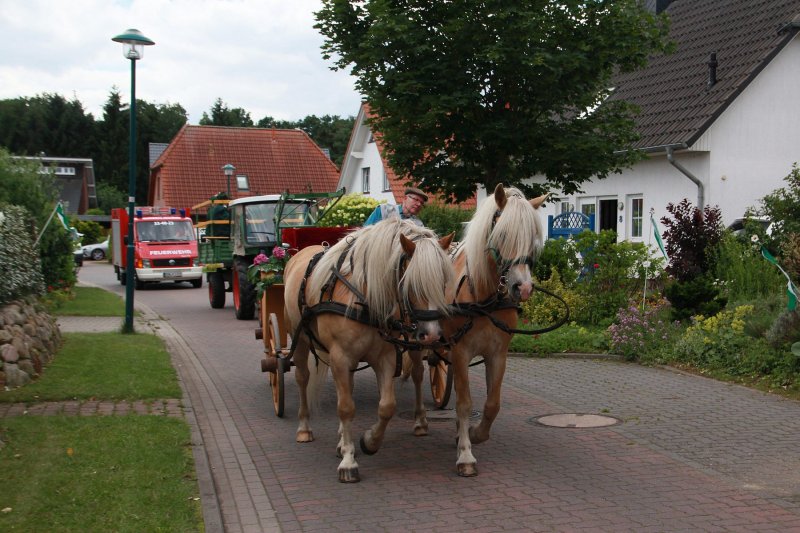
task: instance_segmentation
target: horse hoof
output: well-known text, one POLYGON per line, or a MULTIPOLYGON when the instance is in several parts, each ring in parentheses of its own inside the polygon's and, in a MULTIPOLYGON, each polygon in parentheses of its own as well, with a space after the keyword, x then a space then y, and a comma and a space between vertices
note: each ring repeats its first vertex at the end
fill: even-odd
POLYGON ((309 431, 298 431, 296 435, 296 443, 306 443, 314 441, 313 432, 309 431))
POLYGON ((428 429, 423 427, 415 427, 414 430, 414 436, 420 437, 421 436, 427 436, 428 434, 428 429))
POLYGON ((457 464, 458 471, 458 475, 462 477, 474 477, 478 475, 477 469, 475 464, 468 464, 457 464))
POLYGON ((376 450, 372 451, 367 448, 366 442, 364 439, 363 434, 359 441, 360 447, 363 452, 367 455, 374 455, 379 450, 376 450))
POLYGON ((360 481, 360 477, 359 475, 358 468, 352 468, 348 469, 340 469, 338 472, 339 482, 344 483, 356 483, 360 481))

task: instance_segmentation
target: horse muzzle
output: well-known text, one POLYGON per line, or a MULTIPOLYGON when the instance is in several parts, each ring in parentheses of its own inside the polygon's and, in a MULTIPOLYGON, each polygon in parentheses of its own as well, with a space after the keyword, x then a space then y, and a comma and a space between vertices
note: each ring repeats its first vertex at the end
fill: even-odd
POLYGON ((509 294, 512 300, 516 303, 527 301, 530 297, 533 291, 533 286, 532 282, 523 282, 521 283, 516 283, 512 285, 509 294))

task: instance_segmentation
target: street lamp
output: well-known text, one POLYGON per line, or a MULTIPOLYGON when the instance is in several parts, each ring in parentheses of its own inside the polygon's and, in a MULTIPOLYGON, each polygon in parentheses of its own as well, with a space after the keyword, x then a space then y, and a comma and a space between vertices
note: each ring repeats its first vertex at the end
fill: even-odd
POLYGON ((231 178, 237 168, 233 165, 229 163, 221 167, 227 179, 227 191, 228 199, 231 199, 231 190, 230 186, 231 178))
POLYGON ((134 259, 134 215, 136 188, 136 120, 135 69, 136 61, 143 57, 144 46, 154 45, 155 42, 147 38, 138 29, 128 29, 123 33, 111 39, 123 44, 123 56, 130 60, 131 68, 130 136, 129 143, 129 186, 128 209, 128 235, 126 265, 126 297, 124 333, 133 333, 134 288, 134 274, 135 270, 134 259))

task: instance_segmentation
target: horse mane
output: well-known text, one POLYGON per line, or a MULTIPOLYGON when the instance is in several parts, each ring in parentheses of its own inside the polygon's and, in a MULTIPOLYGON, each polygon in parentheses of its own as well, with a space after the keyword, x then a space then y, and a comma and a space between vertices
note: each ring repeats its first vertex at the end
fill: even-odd
POLYGON ((497 282, 492 278, 494 263, 487 255, 490 249, 496 249, 502 258, 511 259, 526 257, 537 257, 543 243, 543 234, 540 219, 536 211, 521 191, 513 187, 505 188, 507 202, 495 222, 495 215, 499 208, 493 196, 489 196, 486 200, 482 202, 469 222, 459 252, 465 254, 470 277, 477 291, 493 290, 497 282))
MULTIPOLYGON (((346 254, 341 262, 340 273, 364 295, 371 321, 382 323, 392 316, 399 301, 408 302, 410 297, 427 302, 436 309, 446 314, 448 308, 444 293, 445 286, 452 282, 454 276, 452 266, 445 252, 439 246, 433 231, 396 218, 392 218, 356 230, 330 248, 319 261, 308 283, 307 293, 313 303, 333 271, 340 262, 341 255, 346 254), (415 254, 407 264, 401 281, 399 266, 403 251, 399 237, 401 232, 416 244, 415 254)), ((352 307, 359 302, 353 292, 348 290, 345 305, 352 307)))

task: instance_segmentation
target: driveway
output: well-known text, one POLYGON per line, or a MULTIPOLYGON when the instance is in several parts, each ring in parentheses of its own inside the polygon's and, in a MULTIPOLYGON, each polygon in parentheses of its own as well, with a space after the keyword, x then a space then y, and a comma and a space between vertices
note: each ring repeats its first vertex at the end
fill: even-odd
MULTIPOLYGON (((675 371, 605 360, 564 358, 537 359, 511 358, 507 367, 502 407, 489 441, 474 447, 480 476, 460 479, 456 474, 455 428, 450 411, 431 413, 429 437, 412 436, 413 391, 410 383, 398 383, 398 415, 390 424, 383 448, 375 456, 358 456, 362 481, 351 485, 337 483, 335 392, 331 382, 325 388, 322 411, 313 422, 316 440, 308 445, 295 443, 297 400, 293 372, 287 374, 286 417, 275 417, 266 378, 259 370, 263 344, 253 336, 257 321, 236 321, 230 305, 220 311, 209 308, 206 289, 192 289, 189 284, 167 284, 135 292, 135 301, 153 311, 152 322, 167 341, 186 392, 199 455, 198 470, 207 469, 207 481, 199 470, 204 506, 213 511, 206 515, 208 531, 614 531, 763 531, 800 532, 800 403, 737 386, 675 371), (616 425, 589 428, 607 420, 616 425)), ((357 373, 355 434, 361 434, 376 418, 377 394, 372 371, 357 373)), ((79 279, 125 294, 107 263, 85 263, 79 279)), ((485 397, 481 365, 471 370, 476 416, 485 397)))

